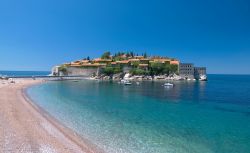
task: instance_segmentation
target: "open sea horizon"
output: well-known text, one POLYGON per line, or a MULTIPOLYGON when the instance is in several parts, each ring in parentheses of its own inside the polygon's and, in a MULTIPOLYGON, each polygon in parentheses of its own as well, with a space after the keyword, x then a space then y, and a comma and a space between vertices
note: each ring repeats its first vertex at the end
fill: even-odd
POLYGON ((208 75, 208 81, 172 81, 176 85, 172 88, 167 88, 163 86, 164 82, 172 82, 170 81, 142 81, 140 85, 134 84, 130 86, 125 86, 114 81, 96 81, 92 80, 70 81, 53 81, 30 87, 26 91, 34 103, 38 105, 63 124, 108 153, 249 153, 250 147, 250 75, 208 75))
POLYGON ((48 71, 18 71, 0 70, 0 76, 16 77, 20 77, 25 76, 29 77, 32 76, 43 76, 48 75, 52 72, 48 71))

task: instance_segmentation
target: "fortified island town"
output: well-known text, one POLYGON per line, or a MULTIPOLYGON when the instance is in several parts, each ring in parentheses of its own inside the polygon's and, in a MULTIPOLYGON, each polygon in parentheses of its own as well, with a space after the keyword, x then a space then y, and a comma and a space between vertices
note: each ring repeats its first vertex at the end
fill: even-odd
POLYGON ((157 56, 149 56, 145 53, 141 55, 136 54, 132 52, 126 52, 128 53, 120 52, 116 53, 112 56, 110 52, 105 52, 100 58, 90 59, 89 57, 79 60, 53 67, 52 72, 52 76, 75 76, 90 77, 91 79, 112 80, 160 80, 196 80, 205 81, 207 80, 206 71, 206 67, 195 67, 193 63, 181 63, 179 59, 157 56))

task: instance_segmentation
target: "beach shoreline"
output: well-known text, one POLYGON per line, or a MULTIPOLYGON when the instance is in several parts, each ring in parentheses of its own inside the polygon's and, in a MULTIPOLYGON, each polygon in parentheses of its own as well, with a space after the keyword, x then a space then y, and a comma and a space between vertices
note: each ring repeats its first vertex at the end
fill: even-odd
POLYGON ((34 103, 27 94, 25 90, 30 87, 44 82, 41 80, 25 79, 21 79, 13 83, 3 83, 1 80, 0 91, 0 132, 0 152, 59 152, 71 152, 82 153, 80 152, 90 153, 103 152, 95 146, 86 140, 85 140, 70 129, 66 127, 57 120, 51 116, 45 111, 34 103))

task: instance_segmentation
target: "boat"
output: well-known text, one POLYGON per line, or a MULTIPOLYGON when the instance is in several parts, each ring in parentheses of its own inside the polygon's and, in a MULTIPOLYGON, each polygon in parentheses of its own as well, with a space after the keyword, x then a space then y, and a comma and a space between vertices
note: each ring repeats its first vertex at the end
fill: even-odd
POLYGON ((202 81, 207 81, 207 76, 205 75, 200 75, 200 76, 199 80, 202 81))
POLYGON ((132 83, 130 82, 127 82, 123 84, 127 85, 132 85, 132 83))
POLYGON ((121 82, 119 83, 123 83, 123 84, 127 81, 123 79, 119 81, 121 82))
POLYGON ((171 87, 173 87, 175 85, 171 83, 164 83, 164 86, 171 87))
POLYGON ((130 81, 126 80, 124 81, 124 85, 132 85, 132 83, 130 81))

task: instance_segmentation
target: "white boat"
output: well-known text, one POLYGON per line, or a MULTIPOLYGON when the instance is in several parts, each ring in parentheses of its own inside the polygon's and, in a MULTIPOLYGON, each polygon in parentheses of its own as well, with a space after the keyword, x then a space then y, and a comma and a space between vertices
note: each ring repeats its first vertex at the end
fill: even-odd
POLYGON ((201 75, 199 80, 202 81, 207 81, 207 76, 205 75, 201 75))
POLYGON ((126 82, 125 85, 132 85, 132 83, 130 82, 126 82))
POLYGON ((171 87, 173 87, 175 85, 171 83, 164 83, 164 86, 171 87))
POLYGON ((124 85, 132 85, 132 83, 127 80, 124 82, 124 85))
POLYGON ((127 81, 123 79, 119 82, 121 83, 125 83, 127 81))
POLYGON ((126 84, 124 83, 129 82, 129 80, 123 79, 119 81, 121 82, 119 83, 126 84))

